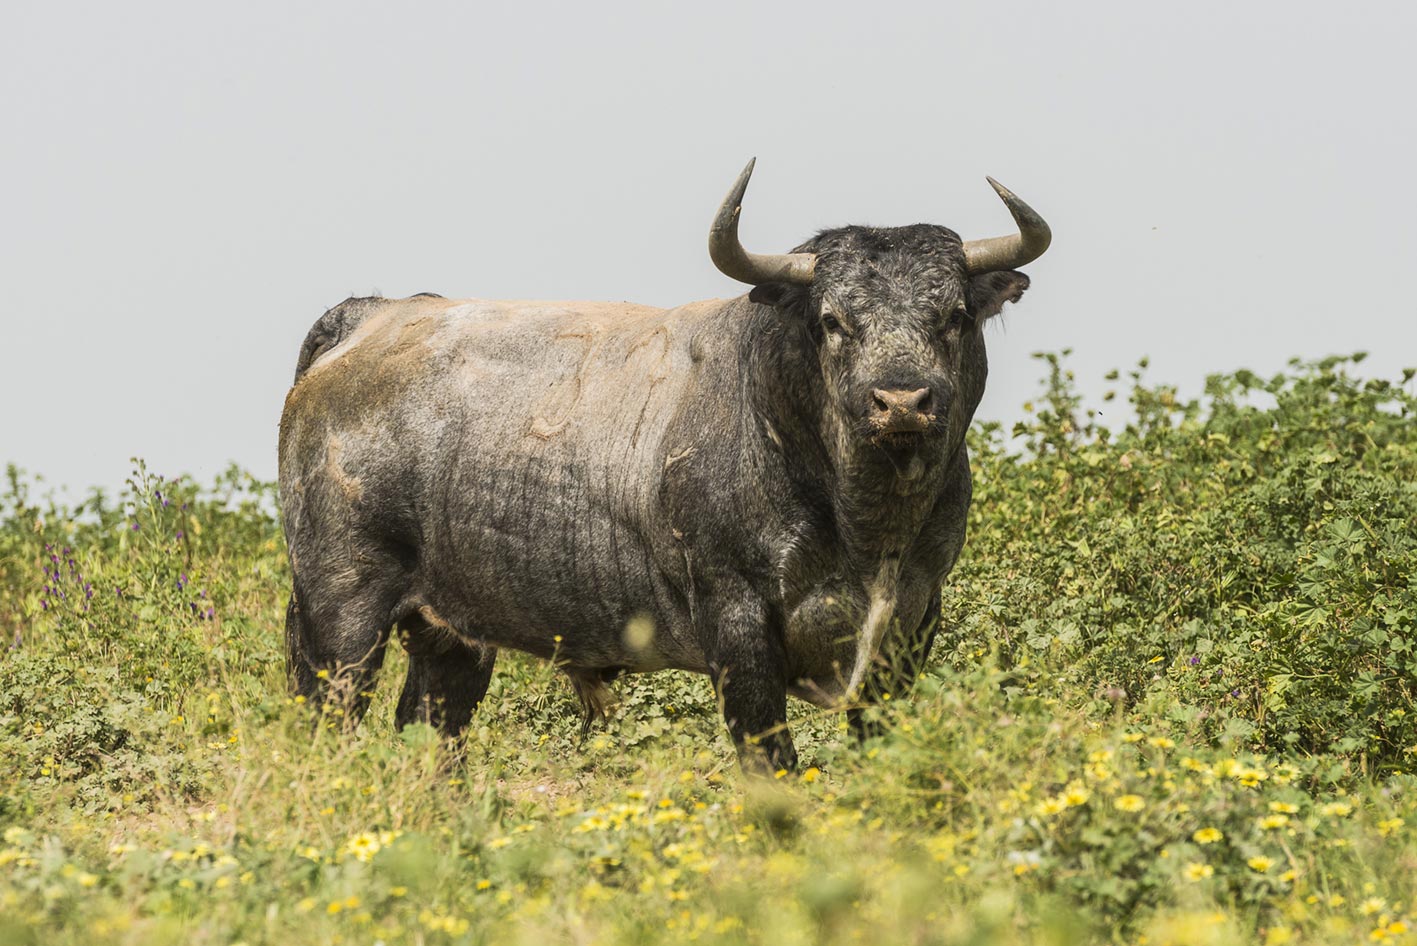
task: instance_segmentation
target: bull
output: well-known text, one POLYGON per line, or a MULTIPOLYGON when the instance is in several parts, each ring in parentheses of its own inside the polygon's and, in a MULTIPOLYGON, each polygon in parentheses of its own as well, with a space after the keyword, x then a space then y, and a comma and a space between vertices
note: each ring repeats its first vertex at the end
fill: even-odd
POLYGON ((1019 228, 1009 236, 967 241, 940 225, 825 229, 786 255, 751 254, 737 238, 741 203, 754 165, 750 162, 727 195, 710 229, 709 254, 720 272, 752 287, 747 295, 662 309, 626 303, 450 300, 438 296, 350 299, 323 314, 305 341, 280 423, 279 486, 293 581, 285 632, 293 689, 313 701, 334 701, 357 724, 394 628, 410 655, 395 718, 401 726, 420 719, 459 734, 487 690, 498 647, 552 659, 569 676, 591 719, 605 710, 608 683, 621 673, 676 668, 710 675, 745 768, 792 769, 797 755, 785 720, 789 693, 823 707, 860 706, 915 679, 938 629, 942 583, 961 553, 972 486, 965 434, 986 383, 984 325, 1030 284, 1018 268, 1045 252, 1052 236, 1045 222, 1019 198, 989 179, 1019 228))

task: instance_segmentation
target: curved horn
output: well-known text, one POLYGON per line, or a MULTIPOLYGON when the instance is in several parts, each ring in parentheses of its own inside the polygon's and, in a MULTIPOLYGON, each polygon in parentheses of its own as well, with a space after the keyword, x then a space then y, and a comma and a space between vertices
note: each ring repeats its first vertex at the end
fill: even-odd
POLYGON ((716 267, 727 276, 755 286, 775 282, 809 286, 812 280, 816 259, 814 254, 806 253, 771 255, 751 254, 743 248, 738 237, 738 224, 743 196, 755 165, 755 157, 747 165, 720 206, 709 234, 709 253, 716 267))
POLYGON ((1051 241, 1051 230, 1045 221, 1030 207, 1006 188, 990 177, 986 178, 1002 200, 1018 225, 1020 232, 1014 235, 966 241, 963 246, 968 273, 975 274, 1014 269, 1033 261, 1046 251, 1051 241))

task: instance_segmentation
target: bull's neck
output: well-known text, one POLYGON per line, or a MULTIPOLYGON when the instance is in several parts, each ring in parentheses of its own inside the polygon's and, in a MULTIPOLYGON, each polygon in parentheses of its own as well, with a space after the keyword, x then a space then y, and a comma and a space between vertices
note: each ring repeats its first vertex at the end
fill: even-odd
POLYGON ((915 538, 937 502, 949 464, 947 456, 923 456, 900 462, 852 433, 846 421, 832 413, 813 347, 805 329, 765 307, 753 306, 743 354, 748 449, 752 465, 777 470, 787 479, 787 494, 775 506, 789 519, 804 519, 833 530, 855 572, 872 575, 884 558, 900 554, 915 538))

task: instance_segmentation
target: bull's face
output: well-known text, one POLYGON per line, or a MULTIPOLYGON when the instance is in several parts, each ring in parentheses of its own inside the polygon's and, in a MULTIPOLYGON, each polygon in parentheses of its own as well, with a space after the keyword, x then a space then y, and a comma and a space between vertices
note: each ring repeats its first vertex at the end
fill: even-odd
POLYGON ((787 255, 762 255, 746 252, 737 239, 741 202, 754 164, 750 162, 721 206, 710 234, 710 254, 720 271, 755 286, 750 299, 775 307, 805 328, 819 362, 825 394, 824 416, 828 433, 840 449, 871 447, 888 457, 941 455, 957 446, 981 396, 988 368, 982 336, 983 323, 1028 288, 1028 278, 1014 269, 1044 253, 1052 237, 1048 226, 1033 210, 996 182, 990 181, 1019 226, 1018 234, 967 242, 945 227, 924 225, 887 229, 852 227, 826 231, 787 255))
POLYGON ((777 305, 786 317, 804 321, 820 367, 829 425, 850 447, 868 446, 896 460, 946 453, 958 444, 982 395, 988 369, 982 327, 1008 301, 1017 301, 1028 284, 1027 276, 1012 270, 969 276, 960 239, 944 227, 919 225, 891 230, 855 227, 826 232, 798 249, 816 257, 812 285, 794 291, 780 285, 755 288, 753 299, 777 305))

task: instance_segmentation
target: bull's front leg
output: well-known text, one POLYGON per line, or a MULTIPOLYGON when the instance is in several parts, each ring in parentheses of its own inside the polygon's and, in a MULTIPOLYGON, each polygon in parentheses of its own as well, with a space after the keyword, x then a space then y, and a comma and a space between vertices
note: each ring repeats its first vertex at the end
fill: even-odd
POLYGON ((734 740, 743 770, 753 774, 772 774, 780 770, 795 770, 798 759, 786 721, 787 682, 786 660, 781 637, 762 604, 746 596, 713 603, 711 610, 717 636, 709 650, 709 666, 728 729, 734 740))
MULTIPOLYGON (((933 589, 924 616, 912 633, 900 632, 892 641, 892 645, 864 682, 859 698, 864 704, 877 704, 886 693, 894 697, 905 696, 924 669, 940 626, 941 608, 940 589, 933 589)), ((878 721, 867 721, 863 708, 859 706, 848 711, 848 719, 852 733, 859 742, 882 735, 885 727, 878 721)))

